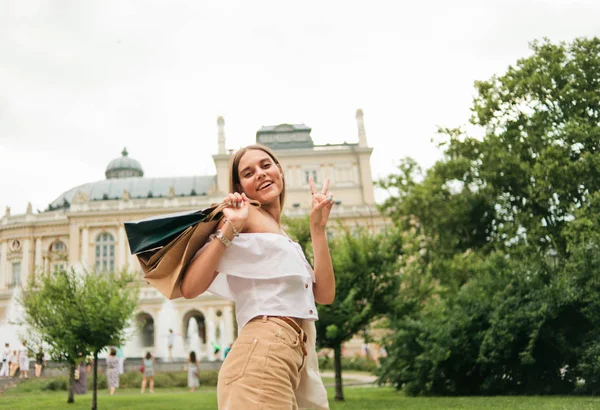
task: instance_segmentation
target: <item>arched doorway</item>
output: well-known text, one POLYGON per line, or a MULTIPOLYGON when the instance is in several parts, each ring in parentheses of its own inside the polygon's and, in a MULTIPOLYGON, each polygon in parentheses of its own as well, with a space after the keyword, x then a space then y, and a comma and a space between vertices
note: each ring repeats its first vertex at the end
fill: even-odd
POLYGON ((206 349, 206 324, 204 315, 199 311, 194 309, 189 311, 184 315, 182 327, 183 331, 182 333, 187 352, 194 351, 198 357, 205 355, 206 349))
POLYGON ((144 312, 137 315, 136 320, 140 338, 140 347, 153 347, 155 338, 154 320, 150 314, 144 312))

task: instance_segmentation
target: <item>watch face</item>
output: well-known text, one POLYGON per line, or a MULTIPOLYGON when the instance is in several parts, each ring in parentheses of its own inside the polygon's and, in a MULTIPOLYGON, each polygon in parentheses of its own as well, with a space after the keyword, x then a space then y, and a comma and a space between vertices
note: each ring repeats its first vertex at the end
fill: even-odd
POLYGON ((221 241, 226 247, 229 247, 231 244, 231 240, 225 236, 223 232, 220 230, 218 230, 215 235, 215 237, 221 241))

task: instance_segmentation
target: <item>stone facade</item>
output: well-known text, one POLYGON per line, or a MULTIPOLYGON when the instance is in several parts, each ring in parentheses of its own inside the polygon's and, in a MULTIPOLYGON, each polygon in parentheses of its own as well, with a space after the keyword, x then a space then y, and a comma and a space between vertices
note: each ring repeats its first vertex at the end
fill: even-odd
MULTIPOLYGON (((216 176, 144 179, 140 164, 130 158, 113 160, 105 172, 111 183, 104 180, 74 188, 58 197, 45 212, 33 214, 29 206, 25 214, 11 215, 9 207, 0 221, 0 343, 8 342, 17 347, 20 338, 27 337, 26 329, 15 324, 21 316, 16 300, 28 277, 38 272, 70 267, 97 271, 129 269, 140 273, 140 302, 129 329, 131 337, 124 347, 126 357, 141 357, 148 350, 160 358, 166 358, 169 329, 174 333, 173 357, 182 359, 193 349, 204 359, 215 360, 222 358, 223 349, 215 355, 214 346, 226 346, 233 342, 236 334, 234 311, 232 303, 207 293, 190 300, 180 299, 169 301, 143 282, 142 273, 135 256, 130 256, 123 224, 127 221, 136 220, 159 214, 204 208, 221 200, 228 191, 228 164, 231 152, 227 152, 223 117, 217 119, 219 151, 214 157, 216 176)), ((375 231, 383 228, 385 222, 376 209, 369 161, 372 150, 367 145, 361 110, 357 110, 358 143, 315 145, 310 136, 310 129, 304 125, 281 125, 263 128, 257 132, 257 141, 273 148, 280 159, 286 180, 287 197, 284 213, 289 216, 306 216, 310 209, 308 176, 313 176, 319 186, 327 176, 331 179, 330 187, 337 201, 330 217, 347 225, 364 225, 375 231)), ((124 149, 123 158, 129 154, 124 149)))

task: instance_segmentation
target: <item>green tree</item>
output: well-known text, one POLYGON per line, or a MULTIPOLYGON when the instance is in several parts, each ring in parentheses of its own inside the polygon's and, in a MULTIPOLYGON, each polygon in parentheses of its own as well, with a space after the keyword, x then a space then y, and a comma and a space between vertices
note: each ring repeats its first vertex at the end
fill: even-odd
POLYGON ((135 277, 133 273, 123 272, 119 274, 109 273, 98 274, 94 273, 84 273, 84 281, 85 285, 82 291, 82 296, 85 303, 81 303, 81 314, 85 319, 89 331, 84 339, 94 357, 92 410, 97 409, 97 371, 98 353, 108 346, 118 346, 123 344, 128 323, 137 305, 139 290, 134 281, 135 277))
POLYGON ((418 251, 421 262, 428 265, 432 276, 446 286, 459 286, 467 280, 466 271, 451 271, 448 265, 452 259, 467 251, 484 250, 489 246, 490 231, 493 222, 494 208, 493 201, 488 194, 469 184, 462 184, 455 181, 456 175, 448 170, 458 166, 452 161, 440 161, 431 169, 424 172, 413 159, 406 158, 399 164, 397 173, 392 174, 377 183, 391 194, 380 206, 381 211, 391 216, 396 226, 411 234, 419 243, 418 251))
POLYGON ((121 343, 129 320, 137 303, 138 289, 132 285, 133 275, 128 273, 114 274, 98 274, 90 272, 77 272, 70 270, 50 273, 39 273, 31 277, 20 301, 24 309, 24 321, 38 334, 41 341, 49 347, 49 353, 53 360, 67 364, 69 368, 69 386, 68 403, 74 403, 74 374, 77 364, 90 353, 94 353, 94 376, 93 409, 97 408, 97 364, 98 352, 108 345, 121 343))
MULTIPOLYGON (((317 331, 317 345, 321 348, 331 348, 334 353, 334 364, 336 391, 335 400, 344 400, 342 385, 341 345, 389 310, 390 305, 397 290, 396 265, 402 240, 395 230, 377 235, 358 228, 351 231, 341 228, 335 240, 330 242, 330 247, 336 280, 336 296, 334 304, 319 306, 319 319, 316 323, 317 331)), ((295 224, 287 224, 291 236, 301 239, 302 235, 296 236, 295 224)), ((310 243, 305 240, 306 252, 309 259, 311 254, 310 243)))
POLYGON ((67 365, 69 370, 69 378, 68 403, 74 403, 74 373, 79 360, 89 354, 89 350, 82 336, 88 330, 77 306, 73 301, 81 299, 81 285, 79 279, 74 271, 59 271, 52 274, 48 273, 38 273, 30 277, 28 284, 21 297, 20 302, 24 309, 24 321, 38 335, 40 340, 49 348, 48 353, 53 360, 67 365))
MULTIPOLYGON (((401 223, 407 224, 413 221, 425 236, 432 259, 449 258, 468 249, 491 252, 495 249, 507 251, 517 243, 526 243, 544 252, 552 248, 562 256, 567 251, 563 231, 574 211, 584 203, 590 194, 600 190, 600 38, 579 38, 570 43, 553 44, 547 40, 531 43, 533 55, 519 60, 502 75, 475 83, 476 95, 473 105, 471 122, 485 132, 484 138, 469 136, 461 129, 439 129, 445 140, 441 145, 445 150, 443 158, 424 174, 412 160, 406 160, 400 165, 398 172, 380 181, 380 185, 390 191, 391 195, 383 204, 383 209, 401 223)), ((443 275, 443 267, 434 270, 434 275, 443 275)))
POLYGON ((396 331, 391 340, 390 357, 382 370, 382 380, 392 381, 412 394, 476 394, 572 392, 577 388, 576 380, 585 380, 583 391, 594 393, 600 390, 598 355, 600 347, 597 329, 600 271, 599 261, 600 167, 600 38, 581 38, 569 43, 552 44, 548 40, 532 42, 532 55, 519 60, 502 75, 475 84, 477 94, 474 100, 472 123, 484 131, 483 137, 468 136, 462 129, 440 129, 447 140, 443 143, 444 157, 425 173, 410 159, 403 161, 397 172, 379 183, 392 194, 381 207, 420 244, 404 252, 407 260, 419 260, 422 266, 402 265, 403 288, 391 316, 396 331), (413 280, 419 271, 432 280, 421 285, 413 280))

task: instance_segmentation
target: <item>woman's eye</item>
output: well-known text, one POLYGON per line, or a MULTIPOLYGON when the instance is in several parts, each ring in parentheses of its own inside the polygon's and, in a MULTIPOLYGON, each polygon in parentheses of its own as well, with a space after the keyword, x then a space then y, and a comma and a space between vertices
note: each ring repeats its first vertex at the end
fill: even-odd
POLYGON ((271 164, 270 163, 266 163, 262 166, 265 168, 271 167, 270 166, 271 164))

